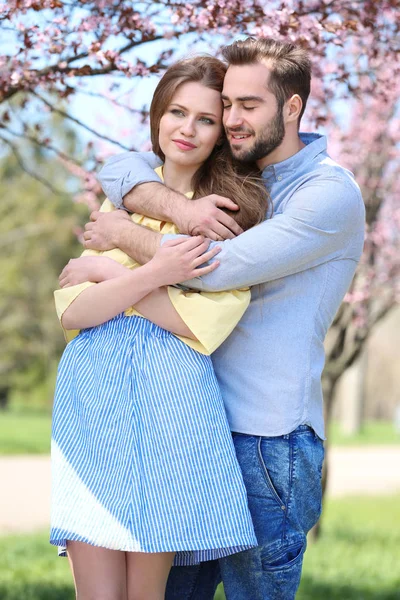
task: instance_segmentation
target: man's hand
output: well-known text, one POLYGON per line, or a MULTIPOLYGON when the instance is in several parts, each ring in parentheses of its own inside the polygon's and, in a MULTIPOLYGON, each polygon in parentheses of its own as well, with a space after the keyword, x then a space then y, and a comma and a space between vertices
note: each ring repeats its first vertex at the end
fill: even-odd
POLYGON ((129 214, 123 210, 118 210, 107 213, 96 211, 92 212, 90 216, 90 222, 85 225, 84 240, 84 248, 102 251, 110 250, 118 247, 119 233, 126 222, 132 223, 129 214))
POLYGON ((187 233, 191 235, 202 235, 215 241, 227 239, 231 239, 243 232, 241 228, 232 217, 224 212, 221 208, 226 208, 230 210, 238 210, 238 206, 231 200, 227 198, 213 194, 196 200, 188 201, 179 207, 179 214, 174 214, 174 221, 181 233, 187 233))

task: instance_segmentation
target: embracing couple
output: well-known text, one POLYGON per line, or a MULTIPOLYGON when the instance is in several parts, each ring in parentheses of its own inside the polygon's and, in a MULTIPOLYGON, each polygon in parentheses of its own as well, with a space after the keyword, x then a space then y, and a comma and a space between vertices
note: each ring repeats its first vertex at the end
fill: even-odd
POLYGON ((324 136, 298 133, 310 90, 311 64, 306 51, 290 43, 250 38, 223 48, 224 63, 207 55, 179 61, 168 69, 157 86, 150 110, 152 153, 126 153, 108 160, 99 176, 108 199, 85 227, 83 257, 70 261, 60 276, 61 289, 55 293, 57 309, 68 343, 59 367, 54 410, 52 450, 53 486, 51 540, 70 561, 79 600, 211 600, 221 579, 228 600, 293 600, 299 584, 307 533, 320 516, 324 432, 321 375, 324 363, 323 340, 351 281, 363 248, 364 208, 360 192, 351 174, 329 158, 324 136))

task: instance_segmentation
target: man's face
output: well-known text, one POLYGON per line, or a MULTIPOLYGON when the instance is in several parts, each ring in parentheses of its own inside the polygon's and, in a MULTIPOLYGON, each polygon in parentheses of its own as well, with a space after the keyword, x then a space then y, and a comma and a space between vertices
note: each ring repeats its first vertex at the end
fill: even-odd
POLYGON ((267 66, 259 63, 253 65, 233 66, 229 67, 225 76, 222 95, 224 106, 223 122, 233 156, 241 161, 250 162, 259 161, 278 148, 282 142, 285 135, 285 127, 282 110, 278 110, 276 98, 267 88, 270 72, 267 66))

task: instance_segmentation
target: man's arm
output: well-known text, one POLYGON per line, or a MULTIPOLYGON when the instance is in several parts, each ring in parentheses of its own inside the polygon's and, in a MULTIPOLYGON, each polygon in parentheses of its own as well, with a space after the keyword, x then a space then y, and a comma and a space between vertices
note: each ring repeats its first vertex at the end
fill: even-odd
MULTIPOLYGON (((123 208, 123 198, 132 188, 145 182, 155 182, 161 183, 161 180, 155 172, 154 169, 163 163, 153 152, 125 152, 108 159, 98 174, 98 178, 103 190, 106 195, 116 208, 123 208)), ((131 212, 139 212, 133 210, 131 212)))
POLYGON ((91 214, 91 221, 85 225, 84 240, 83 244, 86 249, 101 251, 110 250, 114 248, 120 249, 139 263, 143 265, 152 259, 161 244, 162 235, 145 227, 133 223, 127 213, 120 210, 109 213, 104 213, 96 211, 91 214))
POLYGON ((117 208, 125 207, 131 212, 141 214, 161 220, 175 223, 181 232, 192 235, 203 235, 213 240, 229 239, 243 232, 235 220, 224 212, 221 208, 236 210, 237 206, 232 200, 216 195, 211 195, 193 202, 183 195, 164 186, 153 169, 161 164, 158 158, 152 153, 145 153, 127 152, 109 159, 98 174, 98 178, 106 195, 117 208))
MULTIPOLYGON (((236 238, 218 243, 222 250, 218 257, 221 264, 215 273, 184 282, 185 285, 193 289, 212 292, 245 287, 274 280, 315 267, 326 262, 343 258, 358 261, 362 252, 364 233, 365 209, 358 186, 349 180, 344 181, 333 174, 330 178, 325 175, 311 181, 298 190, 291 198, 283 212, 247 231, 236 238)), ((163 243, 174 236, 163 236, 163 243)))

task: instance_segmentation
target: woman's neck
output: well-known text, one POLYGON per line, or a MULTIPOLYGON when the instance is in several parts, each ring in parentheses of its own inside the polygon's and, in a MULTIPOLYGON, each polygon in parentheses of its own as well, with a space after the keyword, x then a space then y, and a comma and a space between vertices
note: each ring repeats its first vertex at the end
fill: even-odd
POLYGON ((163 168, 163 176, 165 185, 174 190, 185 194, 192 191, 192 178, 199 166, 194 167, 190 167, 183 165, 177 165, 176 163, 169 161, 166 157, 163 168))

